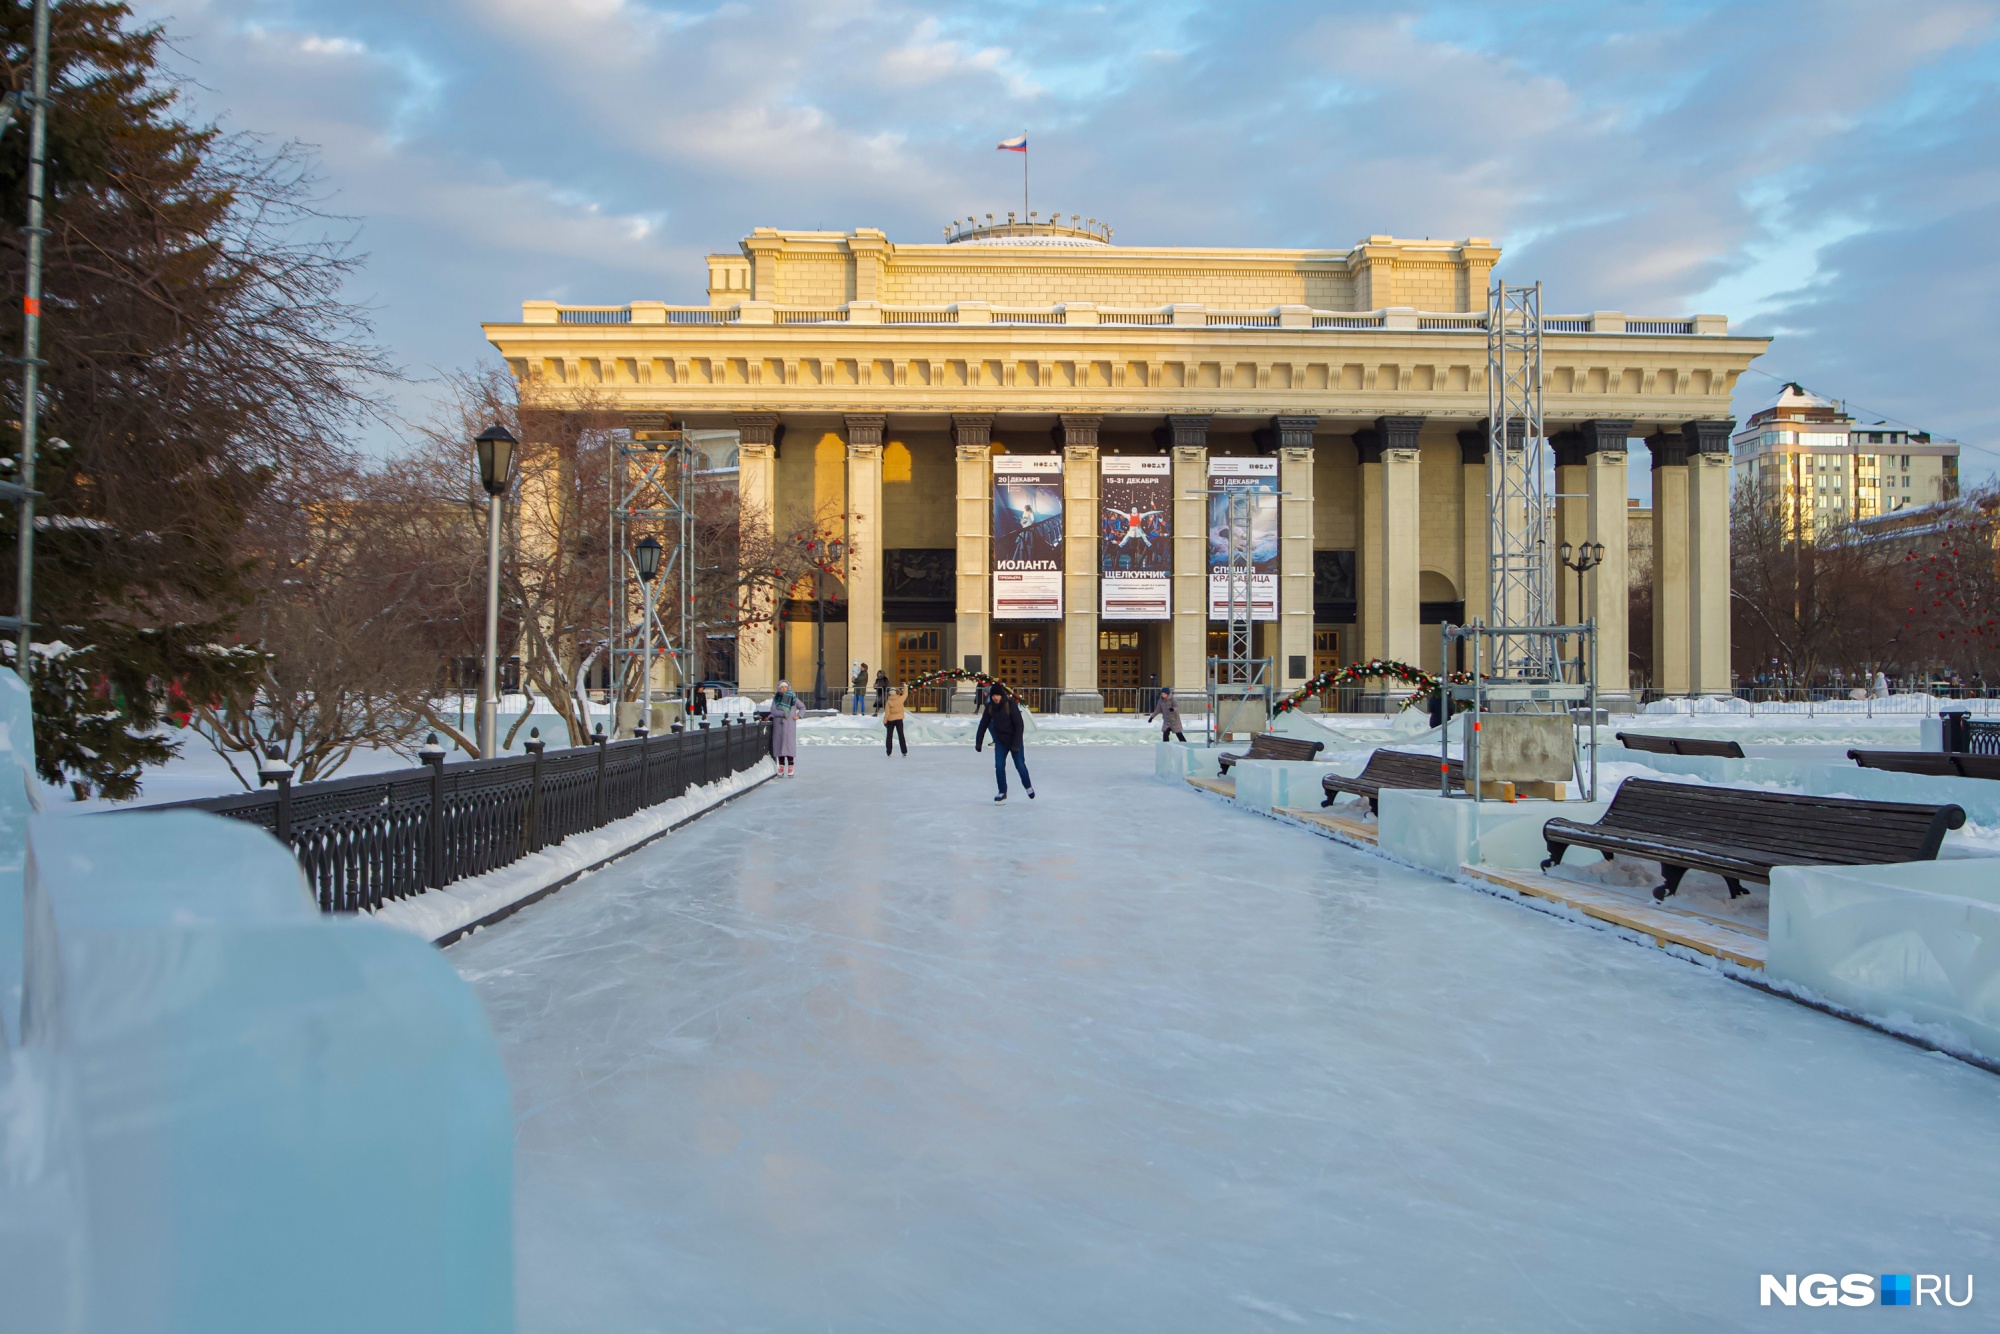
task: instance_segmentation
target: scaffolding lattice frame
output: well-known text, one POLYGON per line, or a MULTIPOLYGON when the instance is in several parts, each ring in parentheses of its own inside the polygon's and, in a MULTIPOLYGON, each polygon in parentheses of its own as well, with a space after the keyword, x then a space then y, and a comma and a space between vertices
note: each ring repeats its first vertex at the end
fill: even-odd
MULTIPOLYGON (((1513 287, 1496 280, 1488 294, 1487 333, 1489 576, 1489 613, 1493 627, 1550 625, 1554 620, 1552 519, 1553 487, 1543 413, 1542 284, 1513 287)), ((1491 665, 1496 675, 1549 678, 1553 664, 1543 660, 1550 643, 1537 635, 1507 636, 1493 645, 1505 656, 1491 665)))
POLYGON ((607 665, 613 736, 617 735, 628 665, 637 657, 640 689, 652 670, 656 640, 682 685, 690 683, 693 654, 689 623, 695 557, 694 524, 688 501, 699 456, 683 431, 650 430, 615 438, 607 486, 610 541, 607 553, 607 665), (646 606, 633 554, 634 543, 649 532, 664 547, 656 580, 662 593, 654 598, 650 635, 641 611, 636 636, 632 622, 634 601, 646 606), (668 635, 660 614, 669 590, 674 594, 674 609, 665 619, 676 631, 668 635))
MULTIPOLYGON (((1262 699, 1266 721, 1272 700, 1271 659, 1254 657, 1254 507, 1261 493, 1249 487, 1221 488, 1225 501, 1227 540, 1224 576, 1227 615, 1224 656, 1209 659, 1208 684, 1209 742, 1212 746, 1228 728, 1222 726, 1222 700, 1262 699)), ((1213 490, 1201 493, 1204 499, 1217 493, 1213 490)))

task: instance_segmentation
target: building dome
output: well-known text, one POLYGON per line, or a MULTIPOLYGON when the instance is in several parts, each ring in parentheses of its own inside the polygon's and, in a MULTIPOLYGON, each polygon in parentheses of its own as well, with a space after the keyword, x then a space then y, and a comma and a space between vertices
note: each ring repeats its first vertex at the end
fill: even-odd
POLYGON ((1113 229, 1106 223, 1072 214, 1067 225, 1057 213, 1044 219, 1034 212, 1028 213, 1026 221, 1017 220, 1017 215, 1010 211, 1002 222, 989 213, 982 223, 976 216, 953 221, 943 229, 946 244, 1076 247, 1109 246, 1113 229))

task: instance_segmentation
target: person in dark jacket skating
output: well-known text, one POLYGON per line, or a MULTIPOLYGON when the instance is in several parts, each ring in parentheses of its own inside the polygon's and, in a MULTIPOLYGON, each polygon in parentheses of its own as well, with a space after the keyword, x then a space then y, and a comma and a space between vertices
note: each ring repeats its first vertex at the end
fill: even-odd
POLYGON ((1010 755, 1027 795, 1033 800, 1035 793, 1024 759, 1025 723, 1017 700, 1003 683, 995 682, 992 686, 975 735, 975 752, 983 748, 984 739, 990 734, 994 742, 996 778, 999 791, 994 801, 1003 803, 1007 798, 1006 760, 1010 755))

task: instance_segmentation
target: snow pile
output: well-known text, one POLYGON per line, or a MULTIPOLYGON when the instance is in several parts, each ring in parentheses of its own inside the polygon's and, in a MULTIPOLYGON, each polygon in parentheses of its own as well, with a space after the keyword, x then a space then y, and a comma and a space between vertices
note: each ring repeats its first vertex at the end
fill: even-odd
POLYGON ((434 941, 443 940, 549 892, 659 836, 773 776, 776 764, 768 756, 747 770, 689 790, 685 795, 594 830, 585 832, 494 871, 407 898, 389 901, 373 914, 376 920, 434 941))
POLYGON ((1876 698, 1791 701, 1753 701, 1730 696, 1705 696, 1657 700, 1642 707, 1645 715, 1710 716, 1714 715, 1761 716, 1799 716, 1840 715, 1869 717, 1886 716, 1934 716, 1943 708, 1964 709, 1978 716, 2000 716, 2000 701, 1907 694, 1876 698))

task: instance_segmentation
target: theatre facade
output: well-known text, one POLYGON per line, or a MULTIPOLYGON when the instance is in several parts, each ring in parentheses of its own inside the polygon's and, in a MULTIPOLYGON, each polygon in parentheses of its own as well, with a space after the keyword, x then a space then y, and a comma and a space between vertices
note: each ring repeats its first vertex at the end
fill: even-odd
MULTIPOLYGON (((707 306, 524 304, 520 321, 483 326, 528 396, 582 394, 646 423, 738 432, 740 502, 755 521, 818 512, 845 535, 845 588, 827 640, 828 679, 838 686, 853 659, 903 678, 937 666, 978 666, 1072 712, 1127 705, 1148 684, 1199 692, 1220 637, 1228 491, 1247 490, 1257 644, 1283 690, 1328 667, 1378 658, 1439 666, 1438 623, 1483 616, 1487 578, 1485 301, 1498 249, 1488 242, 1371 238, 1347 250, 1149 248, 1112 245, 1107 228, 1075 221, 956 225, 941 243, 901 244, 870 228, 847 233, 756 230, 734 252, 710 256, 707 306)), ((1628 689, 1627 448, 1636 437, 1653 453, 1654 686, 1675 693, 1727 690, 1731 388, 1769 340, 1731 335, 1723 316, 1644 318, 1597 312, 1544 319, 1544 414, 1556 457, 1558 541, 1604 543, 1604 563, 1582 580, 1559 570, 1558 611, 1565 622, 1593 616, 1600 627, 1599 690, 1628 689)), ((813 680, 812 603, 800 600, 777 628, 746 629, 738 643, 738 679, 751 694, 813 680)))

